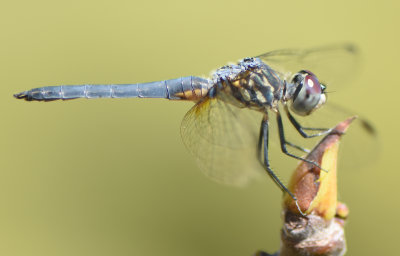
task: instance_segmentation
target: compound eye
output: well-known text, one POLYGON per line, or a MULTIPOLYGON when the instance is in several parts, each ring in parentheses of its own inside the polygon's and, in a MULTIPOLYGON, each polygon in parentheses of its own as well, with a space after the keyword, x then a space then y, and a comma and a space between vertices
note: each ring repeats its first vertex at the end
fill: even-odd
POLYGON ((317 78, 314 74, 309 71, 300 71, 293 80, 293 83, 295 83, 296 89, 293 96, 293 100, 291 108, 294 112, 300 115, 306 115, 310 114, 313 110, 317 109, 319 106, 325 102, 325 96, 323 93, 323 89, 317 78))
POLYGON ((304 79, 304 83, 306 91, 306 95, 320 95, 322 91, 321 86, 317 78, 314 74, 309 74, 311 75, 306 75, 304 79))

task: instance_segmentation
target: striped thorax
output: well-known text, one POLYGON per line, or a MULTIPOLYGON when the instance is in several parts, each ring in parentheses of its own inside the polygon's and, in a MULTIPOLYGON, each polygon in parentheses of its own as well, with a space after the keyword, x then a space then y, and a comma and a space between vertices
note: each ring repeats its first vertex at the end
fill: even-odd
POLYGON ((223 94, 226 98, 222 97, 221 98, 231 101, 233 100, 237 102, 229 102, 240 107, 245 107, 258 110, 264 112, 268 109, 276 109, 278 102, 282 99, 284 88, 284 83, 270 67, 257 58, 245 58, 236 65, 230 65, 222 67, 216 71, 213 78, 217 93, 223 94))

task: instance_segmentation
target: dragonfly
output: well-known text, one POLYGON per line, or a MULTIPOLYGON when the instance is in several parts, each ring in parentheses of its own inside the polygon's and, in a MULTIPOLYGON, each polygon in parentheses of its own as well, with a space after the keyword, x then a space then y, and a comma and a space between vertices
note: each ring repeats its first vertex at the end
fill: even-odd
POLYGON ((333 128, 305 127, 297 118, 310 116, 327 102, 327 88, 331 84, 339 84, 352 69, 348 67, 354 63, 357 48, 350 44, 337 45, 308 49, 289 49, 273 51, 254 57, 247 57, 234 64, 226 65, 216 70, 210 78, 191 76, 154 82, 127 84, 94 84, 50 86, 36 88, 15 94, 15 98, 30 101, 42 101, 67 100, 81 98, 162 98, 173 100, 191 101, 196 104, 186 113, 181 125, 181 134, 185 145, 196 158, 200 168, 209 177, 220 182, 237 185, 245 183, 252 178, 266 172, 284 193, 288 193, 297 205, 297 199, 274 172, 270 165, 269 150, 270 126, 273 119, 276 121, 281 151, 287 156, 321 168, 318 164, 294 153, 290 149, 308 152, 306 148, 291 142, 286 138, 282 113, 284 114, 300 136, 306 139, 321 136, 331 132, 333 128), (320 77, 327 80, 330 84, 319 81, 320 77))

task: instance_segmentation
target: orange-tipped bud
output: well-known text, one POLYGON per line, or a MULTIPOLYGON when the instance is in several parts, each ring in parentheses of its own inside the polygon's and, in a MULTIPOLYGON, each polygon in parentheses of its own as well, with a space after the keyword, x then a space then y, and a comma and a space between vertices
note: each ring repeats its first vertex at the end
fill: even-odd
MULTIPOLYGON (((301 162, 292 176, 289 185, 289 189, 296 197, 301 211, 307 214, 314 214, 322 217, 327 220, 331 219, 335 216, 337 207, 337 177, 336 173, 338 150, 340 137, 347 129, 355 117, 352 117, 338 124, 327 136, 323 138, 317 146, 308 154, 307 159, 316 163, 323 168, 321 169, 313 165, 305 162, 301 162)), ((285 195, 284 202, 285 208, 293 213, 298 213, 297 205, 289 195, 285 195)))

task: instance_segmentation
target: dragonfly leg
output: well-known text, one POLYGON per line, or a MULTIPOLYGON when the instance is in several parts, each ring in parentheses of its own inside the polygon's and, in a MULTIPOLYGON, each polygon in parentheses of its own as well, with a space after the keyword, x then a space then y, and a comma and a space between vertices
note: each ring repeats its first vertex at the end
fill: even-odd
POLYGON ((310 150, 306 148, 299 146, 290 142, 286 141, 286 145, 289 146, 290 146, 296 149, 306 153, 310 153, 310 150))
POLYGON ((306 214, 302 212, 298 204, 298 201, 294 194, 290 192, 290 190, 283 184, 270 167, 268 155, 268 143, 269 137, 268 139, 269 127, 268 120, 266 117, 262 119, 259 137, 257 148, 258 159, 266 171, 267 173, 275 183, 281 190, 283 192, 288 194, 294 201, 300 213, 304 216, 306 216, 306 214), (262 152, 262 148, 263 150, 263 155, 262 152))
POLYGON ((307 138, 311 138, 320 136, 325 135, 331 132, 332 130, 332 128, 317 128, 303 127, 293 116, 290 112, 286 105, 285 107, 285 111, 287 115, 289 120, 302 137, 307 138), (312 134, 308 134, 304 131, 308 131, 320 131, 322 132, 312 134))
POLYGON ((288 145, 294 145, 292 144, 287 142, 285 138, 283 124, 281 116, 279 112, 277 112, 276 115, 277 115, 277 119, 279 134, 280 143, 281 147, 281 151, 285 154, 291 157, 308 163, 311 164, 324 171, 327 172, 327 170, 324 170, 319 164, 315 162, 302 157, 297 156, 289 152, 288 151, 286 147, 288 145))

